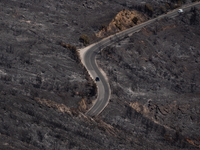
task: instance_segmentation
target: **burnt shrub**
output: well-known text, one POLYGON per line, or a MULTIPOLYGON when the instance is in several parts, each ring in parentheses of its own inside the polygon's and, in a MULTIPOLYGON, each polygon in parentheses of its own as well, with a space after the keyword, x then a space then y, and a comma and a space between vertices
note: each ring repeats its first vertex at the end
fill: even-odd
POLYGON ((166 13, 166 7, 164 6, 160 6, 160 9, 161 13, 166 13))
POLYGON ((85 35, 81 35, 79 39, 79 41, 83 43, 85 46, 90 43, 90 40, 88 36, 84 34, 85 35))
POLYGON ((166 9, 170 9, 170 5, 167 3, 165 3, 165 5, 166 9))
POLYGON ((70 110, 73 116, 78 116, 79 114, 79 110, 76 108, 72 107, 71 109, 70 107, 70 110))
POLYGON ((32 63, 32 58, 30 54, 30 51, 22 50, 20 50, 16 52, 16 55, 21 62, 21 64, 27 64, 31 65, 32 63))
POLYGON ((138 20, 137 16, 136 18, 135 16, 132 20, 134 24, 137 24, 138 20))
POLYGON ((72 52, 73 56, 73 59, 77 61, 79 63, 80 62, 79 55, 79 54, 77 50, 76 46, 68 44, 66 44, 62 42, 61 41, 60 45, 68 49, 72 52))
POLYGON ((107 31, 107 26, 105 25, 101 25, 100 28, 100 30, 104 30, 107 31))
POLYGON ((152 16, 154 11, 152 6, 148 4, 146 4, 145 7, 145 12, 148 13, 149 16, 152 16))
POLYGON ((179 3, 183 4, 186 3, 186 0, 171 0, 172 3, 178 3, 181 4, 179 3))
POLYGON ((190 11, 192 12, 192 15, 190 19, 190 24, 193 25, 199 25, 200 20, 199 17, 200 16, 197 8, 195 7, 193 7, 193 9, 192 7, 190 11))

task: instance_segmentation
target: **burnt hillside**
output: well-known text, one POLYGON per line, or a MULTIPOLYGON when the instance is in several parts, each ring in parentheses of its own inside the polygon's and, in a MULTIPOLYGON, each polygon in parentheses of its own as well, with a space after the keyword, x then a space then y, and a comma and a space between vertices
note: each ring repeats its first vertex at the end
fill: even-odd
MULTIPOLYGON (((199 43, 199 13, 195 11, 176 18, 178 20, 162 20, 134 35, 119 45, 105 49, 99 57, 101 66, 108 74, 113 93, 111 101, 108 106, 98 118, 88 118, 83 114, 91 105, 96 96, 96 86, 78 59, 76 49, 84 45, 78 40, 81 35, 86 34, 92 42, 99 39, 93 35, 100 31, 102 24, 108 24, 116 14, 124 9, 138 9, 142 1, 117 0, 113 1, 101 0, 72 0, 25 0, 0 0, 0 101, 0 149, 5 150, 17 149, 21 150, 40 149, 54 149, 58 150, 69 149, 159 149, 193 149, 198 146, 199 120, 198 115, 199 85, 198 70, 199 60, 199 52, 197 48, 199 43), (163 49, 162 44, 165 40, 168 47, 163 49), (156 69, 148 69, 148 63, 156 69), (115 71, 121 72, 119 78, 115 71), (123 84, 120 78, 127 80, 123 84), (160 51, 155 51, 154 46, 160 51), (151 98, 148 104, 144 105, 151 98), (111 71, 108 67, 113 67, 111 71), (173 103, 176 99, 177 103, 173 103)), ((165 2, 156 1, 154 6, 165 5, 165 2)), ((139 11, 149 15, 144 9, 139 11)), ((156 16, 162 12, 154 11, 156 16)))
POLYGON ((110 47, 105 48, 101 53, 98 58, 99 65, 106 71, 110 81, 112 93, 112 97, 111 101, 101 115, 106 122, 122 129, 128 132, 132 131, 137 136, 142 135, 144 139, 148 138, 148 140, 157 140, 158 136, 153 136, 154 133, 163 133, 162 138, 182 146, 185 140, 189 143, 199 147, 200 143, 199 139, 200 127, 199 109, 200 91, 200 67, 199 69, 200 61, 200 30, 199 26, 200 16, 200 11, 196 9, 193 9, 189 12, 172 19, 166 18, 158 21, 144 28, 139 32, 134 34, 130 37, 123 40, 110 47), (166 130, 174 132, 177 136, 173 137, 164 131, 153 131, 154 125, 161 126, 166 130))

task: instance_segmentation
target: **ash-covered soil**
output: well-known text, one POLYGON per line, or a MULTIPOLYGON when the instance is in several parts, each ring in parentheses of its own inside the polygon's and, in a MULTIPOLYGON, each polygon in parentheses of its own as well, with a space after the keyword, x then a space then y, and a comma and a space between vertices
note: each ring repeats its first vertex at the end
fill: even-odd
POLYGON ((97 40, 95 37, 95 33, 99 31, 101 25, 109 23, 118 12, 133 5, 132 3, 117 1, 82 1, 78 0, 74 1, 61 1, 49 0, 51 1, 29 0, 25 1, 21 0, 16 1, 14 0, 0 0, 0 7, 1 10, 0 15, 0 73, 1 81, 0 88, 4 93, 11 94, 21 94, 32 98, 37 97, 62 103, 70 107, 78 108, 78 103, 83 97, 85 102, 91 105, 91 100, 95 99, 96 92, 95 85, 87 73, 84 67, 80 63, 72 51, 63 47, 59 43, 69 44, 77 48, 83 46, 83 44, 79 42, 79 37, 84 34, 88 35, 91 39, 91 42, 97 40))
POLYGON ((98 63, 105 71, 109 79, 112 92, 112 97, 110 102, 101 115, 101 116, 105 122, 123 130, 136 137, 142 136, 146 140, 155 143, 159 139, 165 140, 173 143, 177 145, 177 149, 185 147, 185 141, 200 148, 200 110, 200 48, 199 50, 200 44, 200 10, 194 10, 189 13, 187 13, 173 19, 166 18, 158 21, 144 28, 139 32, 134 34, 130 37, 118 42, 114 46, 105 48, 98 57, 98 63), (176 134, 175 138, 165 131, 169 131, 176 134), (155 136, 154 133, 159 134, 159 136, 155 136))
MULTIPOLYGON (((0 149, 17 149, 21 150, 32 149, 113 149, 162 149, 193 148, 198 140, 193 132, 198 133, 195 122, 190 126, 190 122, 183 127, 191 129, 193 124, 194 129, 191 134, 182 128, 174 130, 174 125, 165 125, 167 120, 160 121, 161 116, 157 115, 158 124, 150 118, 154 113, 144 113, 145 107, 143 97, 139 97, 141 101, 131 98, 127 98, 127 93, 112 94, 112 101, 105 110, 101 116, 93 119, 87 117, 80 113, 86 111, 96 96, 96 86, 80 63, 73 51, 63 46, 60 42, 81 48, 83 44, 79 42, 79 37, 84 34, 88 35, 93 43, 96 40, 95 33, 99 32, 102 24, 108 24, 118 12, 124 9, 130 9, 142 1, 117 0, 113 1, 101 0, 97 0, 93 1, 89 0, 61 0, 57 1, 53 0, 16 0, 0 0, 0 90, 0 149), (136 107, 140 105, 141 110, 136 107), (125 98, 121 98, 122 94, 125 98), (117 109, 117 113, 113 109, 117 109)), ((179 109, 184 112, 185 109, 195 106, 192 112, 196 111, 197 103, 193 103, 196 99, 187 94, 189 86, 188 84, 186 88, 182 88, 190 99, 191 103, 185 107, 184 102, 187 103, 185 96, 181 93, 184 101, 179 109)), ((192 85, 189 91, 193 91, 192 95, 198 94, 199 87, 194 76, 194 81, 190 81, 192 85)), ((155 111, 156 104, 161 112, 162 109, 155 99, 156 95, 151 88, 150 93, 154 93, 152 99, 151 108, 155 111)), ((198 24, 193 26, 188 25, 188 29, 184 32, 189 34, 189 30, 195 31, 189 36, 196 37, 198 24)), ((120 85, 121 81, 111 82, 113 93, 119 87, 115 86, 115 82, 120 85)), ((174 92, 177 99, 182 97, 175 92, 183 92, 180 90, 168 90, 170 94, 174 92)), ((195 114, 191 118, 194 122, 198 121, 195 114)), ((138 34, 138 38, 142 39, 146 36, 138 34)), ((116 78, 109 74, 110 80, 116 78)), ((131 92, 136 92, 133 85, 131 92)), ((109 62, 112 67, 117 64, 109 62)), ((122 72, 126 74, 130 68, 122 72)), ((192 46, 191 51, 197 52, 192 46)), ((139 92, 145 92, 139 87, 139 92)), ((191 21, 184 18, 186 22, 191 21)), ((158 4, 161 1, 154 1, 158 4)), ((171 100, 166 104, 170 105, 171 100)), ((186 24, 182 22, 184 28, 186 24)), ((199 61, 198 56, 195 61, 199 61)), ((172 84, 167 84, 166 88, 172 84)), ((161 101, 163 95, 160 94, 161 101)), ((113 54, 118 57, 114 51, 113 54)), ((132 78, 135 78, 131 72, 132 78)), ((159 58, 155 59, 159 62, 159 58)), ((175 77, 173 81, 177 81, 175 77)), ((167 110, 171 113, 171 109, 167 110)), ((186 110, 185 114, 189 114, 186 110)), ((164 92, 168 95, 165 89, 164 92)), ((120 71, 118 67, 116 70, 120 71)))

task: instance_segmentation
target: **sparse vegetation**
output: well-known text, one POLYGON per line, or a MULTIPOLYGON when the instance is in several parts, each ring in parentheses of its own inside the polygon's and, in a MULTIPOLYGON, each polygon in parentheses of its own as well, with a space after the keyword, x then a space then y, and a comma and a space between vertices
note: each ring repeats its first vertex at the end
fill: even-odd
POLYGON ((87 35, 83 34, 85 35, 81 35, 79 39, 79 41, 83 43, 85 46, 90 43, 90 39, 87 35))

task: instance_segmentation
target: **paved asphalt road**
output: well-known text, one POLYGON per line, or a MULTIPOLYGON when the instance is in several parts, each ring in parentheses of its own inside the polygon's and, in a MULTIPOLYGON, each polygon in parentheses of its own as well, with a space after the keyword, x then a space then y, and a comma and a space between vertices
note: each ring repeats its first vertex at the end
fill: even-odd
MULTIPOLYGON (((99 69, 96 63, 95 57, 97 53, 103 49, 104 48, 115 43, 132 34, 138 31, 144 27, 145 26, 159 19, 166 17, 170 17, 170 18, 174 17, 178 15, 178 9, 172 11, 153 19, 123 31, 104 39, 99 42, 94 44, 89 48, 87 50, 84 56, 84 62, 86 67, 88 71, 94 80, 97 76, 101 80, 96 82, 98 87, 98 96, 96 102, 86 113, 86 115, 91 116, 96 116, 101 113, 108 103, 110 98, 111 92, 109 84, 105 77, 99 69)), ((194 6, 200 8, 200 2, 196 3, 195 3, 183 6, 182 8, 184 11, 188 11, 194 6)))

